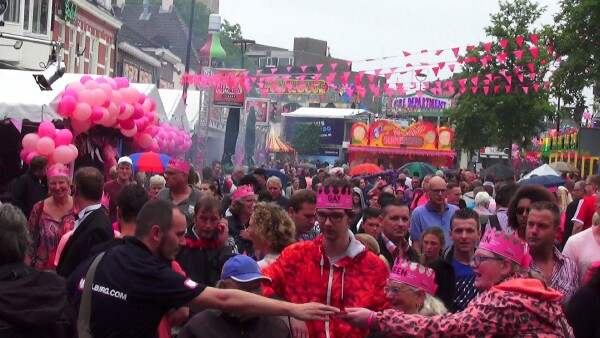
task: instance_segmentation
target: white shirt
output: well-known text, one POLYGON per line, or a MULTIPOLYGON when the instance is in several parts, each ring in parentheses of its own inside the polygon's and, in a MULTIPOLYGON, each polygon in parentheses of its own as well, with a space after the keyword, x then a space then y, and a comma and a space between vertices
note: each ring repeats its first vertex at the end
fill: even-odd
POLYGON ((95 204, 87 207, 80 211, 78 215, 78 219, 75 221, 73 231, 75 231, 78 227, 85 219, 90 213, 102 207, 102 204, 95 204))
POLYGON ((584 280, 589 268, 592 264, 600 259, 600 243, 597 242, 593 232, 594 226, 571 236, 567 241, 563 250, 564 255, 574 260, 577 265, 580 276, 580 284, 583 285, 584 280))

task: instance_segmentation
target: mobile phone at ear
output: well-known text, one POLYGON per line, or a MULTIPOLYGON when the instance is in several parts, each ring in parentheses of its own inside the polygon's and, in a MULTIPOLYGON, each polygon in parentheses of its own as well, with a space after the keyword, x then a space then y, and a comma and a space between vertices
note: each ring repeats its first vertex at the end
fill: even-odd
POLYGON ((224 230, 224 226, 221 224, 220 223, 217 227, 218 232, 223 232, 224 230))

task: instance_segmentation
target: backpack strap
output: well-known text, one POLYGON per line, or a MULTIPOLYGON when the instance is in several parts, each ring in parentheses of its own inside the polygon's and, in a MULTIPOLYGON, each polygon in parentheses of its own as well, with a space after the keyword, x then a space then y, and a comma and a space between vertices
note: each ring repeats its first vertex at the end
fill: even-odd
POLYGON ((106 252, 102 252, 96 257, 90 266, 87 272, 85 280, 84 285, 79 311, 79 316, 77 325, 79 338, 92 338, 93 336, 90 326, 91 306, 91 290, 95 275, 98 265, 106 252))

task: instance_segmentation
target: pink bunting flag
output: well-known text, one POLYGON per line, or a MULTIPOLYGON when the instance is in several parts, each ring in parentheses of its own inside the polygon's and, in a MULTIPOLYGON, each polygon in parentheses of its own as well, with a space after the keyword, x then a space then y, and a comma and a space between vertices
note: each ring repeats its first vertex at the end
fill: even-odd
POLYGON ((534 43, 532 44, 537 45, 538 39, 538 35, 536 34, 532 34, 531 36, 530 34, 530 40, 534 43))
POLYGON ((457 57, 458 59, 459 48, 457 47, 453 48, 452 49, 453 53, 456 59, 457 57))
POLYGON ((430 82, 423 82, 422 84, 425 89, 429 89, 430 87, 430 82))
POLYGON ((452 72, 454 72, 455 66, 454 64, 450 64, 452 65, 448 65, 449 70, 452 72))
POLYGON ((521 83, 523 83, 524 76, 525 75, 521 73, 517 75, 518 78, 521 83))
POLYGON ((365 71, 359 71, 358 76, 357 75, 358 81, 356 82, 362 82, 362 79, 365 74, 365 71))
POLYGON ((516 56, 518 60, 521 60, 522 58, 523 51, 519 50, 515 51, 514 50, 514 55, 516 56))
POLYGON ((267 96, 267 89, 263 88, 260 89, 261 95, 264 98, 268 97, 267 96))
POLYGON ((315 74, 313 77, 313 78, 315 81, 319 81, 322 75, 321 73, 317 73, 319 74, 315 74))
POLYGON ((422 73, 422 69, 416 69, 415 72, 416 75, 420 75, 422 73))
POLYGON ((446 63, 444 62, 439 62, 438 65, 439 69, 443 69, 446 63))
POLYGON ((533 89, 534 87, 535 92, 538 92, 540 85, 538 83, 534 83, 536 84, 533 84, 533 89))
POLYGON ((522 89, 524 92, 524 93, 528 94, 529 87, 525 86, 523 86, 522 89))
POLYGON ((438 80, 439 81, 435 81, 435 83, 436 87, 441 89, 442 83, 442 82, 438 80))
POLYGON ((330 64, 332 70, 335 70, 338 64, 339 63, 334 63, 336 62, 330 64))
POLYGON ((496 85, 493 90, 495 95, 496 94, 499 92, 500 86, 496 85))
POLYGON ((471 90, 473 93, 474 94, 477 92, 478 88, 478 87, 473 86, 472 88, 471 86, 471 90))
POLYGON ((529 74, 530 79, 534 80, 536 77, 537 76, 535 72, 534 74, 533 72, 529 74))
POLYGON ((538 47, 531 47, 529 50, 533 58, 536 59, 538 58, 538 51, 539 53, 538 47))
POLYGON ((509 76, 505 76, 506 79, 509 85, 512 85, 512 76, 508 75, 509 76))
POLYGON ((412 89, 414 89, 418 86, 416 86, 416 82, 411 82, 410 84, 412 89))
POLYGON ((318 71, 320 72, 323 66, 323 64, 316 64, 315 66, 317 70, 318 71))
POLYGON ((453 87, 453 81, 451 80, 447 80, 446 82, 445 80, 444 87, 447 88, 453 87))
POLYGON ((465 87, 466 83, 467 80, 465 79, 460 79, 458 80, 460 87, 465 87))
POLYGON ((485 77, 490 81, 492 80, 492 74, 490 73, 486 74, 485 73, 485 77))
POLYGON ((336 75, 336 73, 330 73, 330 74, 326 76, 326 81, 329 83, 333 83, 336 75))
POLYGON ((519 47, 522 47, 523 42, 524 38, 521 36, 519 36, 515 38, 515 41, 519 47))
POLYGON ((529 67, 530 72, 534 72, 535 66, 533 62, 529 63, 527 65, 528 69, 529 67))
POLYGON ((371 91, 374 95, 375 97, 379 97, 380 95, 380 88, 379 88, 373 84, 370 84, 369 87, 371 91))
POLYGON ((544 87, 547 89, 545 90, 550 90, 550 83, 551 82, 548 81, 544 82, 544 87))
POLYGON ((453 96, 455 94, 455 90, 454 87, 451 87, 446 90, 449 92, 450 96, 453 96))
POLYGON ((394 67, 390 68, 390 72, 392 73, 395 73, 398 67, 394 67))
POLYGON ((384 75, 387 80, 389 80, 391 77, 392 73, 385 73, 384 75))
POLYGON ((502 54, 498 54, 496 57, 499 63, 506 63, 507 58, 507 54, 505 53, 500 53, 502 54))
POLYGON ((406 63, 406 68, 409 68, 414 66, 410 63, 406 63))
POLYGON ((438 56, 445 50, 437 50, 435 54, 437 56, 438 56))
POLYGON ((515 73, 519 73, 521 70, 521 66, 514 66, 513 72, 515 73))
POLYGON ((21 134, 22 130, 23 121, 18 119, 10 119, 10 120, 12 124, 21 134))
POLYGON ((474 48, 474 46, 472 45, 468 45, 466 48, 467 51, 472 51, 474 48))
POLYGON ((505 92, 508 93, 511 91, 511 87, 512 86, 508 85, 506 86, 505 87, 505 92))
POLYGON ((548 45, 547 47, 546 45, 546 49, 549 55, 552 55, 553 53, 553 47, 552 45, 548 45))
POLYGON ((507 39, 503 39, 499 41, 500 44, 503 50, 506 50, 508 44, 508 40, 507 39))
POLYGON ((293 67, 289 66, 285 68, 288 70, 286 71, 291 72, 291 68, 293 67))
POLYGON ((354 82, 356 83, 360 83, 362 82, 360 77, 357 75, 354 77, 354 82))
POLYGON ((478 86, 478 80, 479 80, 477 76, 475 76, 471 78, 471 81, 472 83, 475 87, 478 86))
POLYGON ((483 67, 487 67, 488 63, 488 59, 486 57, 482 57, 480 60, 481 64, 482 62, 483 67))
POLYGON ((271 72, 273 75, 276 71, 277 73, 278 68, 271 68, 271 72))
POLYGON ((419 90, 416 92, 418 97, 421 98, 424 94, 425 93, 421 90, 419 90))
POLYGON ((256 73, 257 75, 262 74, 262 69, 261 71, 260 69, 256 71, 256 73))
POLYGON ((489 43, 485 43, 483 44, 484 50, 488 53, 490 53, 491 49, 491 42, 487 42, 489 43))
POLYGON ((406 91, 402 85, 401 85, 397 87, 397 91, 399 95, 403 96, 406 95, 406 91))
POLYGON ((484 95, 487 96, 489 91, 489 86, 485 86, 483 87, 484 95))
POLYGON ((352 61, 347 61, 346 63, 349 68, 351 69, 352 67, 352 61))
POLYGON ((375 76, 379 76, 382 70, 380 69, 376 69, 374 70, 375 76))
POLYGON ((302 72, 305 72, 308 66, 307 65, 303 65, 299 68, 301 68, 302 72))
POLYGON ((440 68, 438 67, 432 67, 432 70, 435 76, 437 76, 440 68))
POLYGON ((411 55, 412 54, 406 51, 403 51, 404 58, 405 57, 407 57, 411 55))
POLYGON ((373 83, 374 81, 374 79, 375 75, 369 74, 367 76, 368 80, 369 78, 369 83, 373 83))
POLYGON ((304 81, 306 79, 306 75, 301 75, 297 77, 299 78, 298 79, 302 81, 304 81))

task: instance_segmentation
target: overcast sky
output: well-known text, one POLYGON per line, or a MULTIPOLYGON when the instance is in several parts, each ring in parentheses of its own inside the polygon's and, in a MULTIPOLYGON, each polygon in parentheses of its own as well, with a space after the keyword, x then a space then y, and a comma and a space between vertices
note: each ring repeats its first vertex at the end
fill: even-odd
MULTIPOLYGON (((455 60, 451 51, 444 52, 439 57, 432 54, 390 58, 381 61, 382 57, 401 55, 403 51, 417 52, 423 49, 434 50, 465 46, 489 40, 482 29, 490 24, 490 14, 499 11, 498 0, 300 0, 220 0, 220 13, 223 19, 240 24, 244 38, 255 40, 257 43, 292 49, 294 37, 309 37, 327 41, 332 56, 353 61, 353 70, 370 70, 378 68, 404 67, 407 62, 414 64, 421 62, 438 62, 455 60), (366 59, 379 59, 372 62, 360 61, 366 59)), ((551 24, 559 8, 557 0, 539 0, 540 4, 548 8, 539 23, 551 24)), ((445 77, 451 75, 447 70, 438 75, 445 77)), ((433 80, 433 74, 429 74, 427 81, 433 80)), ((414 81, 402 77, 401 82, 414 81)))

